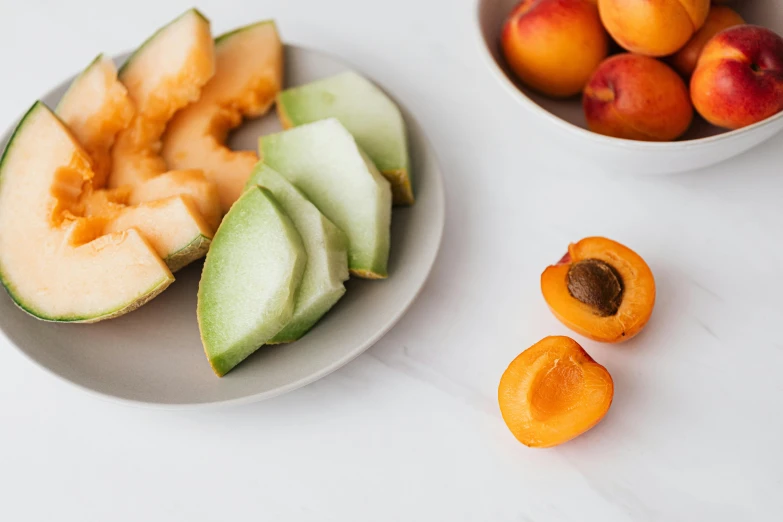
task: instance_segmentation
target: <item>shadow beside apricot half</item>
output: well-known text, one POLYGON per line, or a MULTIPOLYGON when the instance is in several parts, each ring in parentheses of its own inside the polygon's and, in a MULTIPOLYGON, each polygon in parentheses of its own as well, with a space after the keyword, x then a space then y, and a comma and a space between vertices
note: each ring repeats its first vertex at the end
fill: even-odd
POLYGON ((555 265, 550 266, 541 274, 541 289, 547 303, 554 314, 561 322, 574 331, 595 341, 615 343, 627 340, 639 333, 651 317, 656 295, 654 277, 647 263, 635 252, 617 242, 602 237, 590 237, 569 246, 568 253, 555 265))
POLYGON ((554 336, 545 338, 523 352, 511 363, 502 376, 498 391, 498 400, 503 419, 514 436, 526 446, 544 448, 555 446, 568 441, 591 429, 605 416, 612 402, 614 390, 613 381, 608 371, 593 360, 578 343, 569 337, 554 336))

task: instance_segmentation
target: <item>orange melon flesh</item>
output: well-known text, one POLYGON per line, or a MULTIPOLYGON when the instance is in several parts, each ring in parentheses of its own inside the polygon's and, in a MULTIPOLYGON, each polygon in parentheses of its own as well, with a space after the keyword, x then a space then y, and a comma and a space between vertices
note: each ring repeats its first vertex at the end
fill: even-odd
POLYGON ((204 220, 211 230, 216 230, 222 217, 222 213, 217 186, 206 179, 203 172, 199 170, 180 170, 164 173, 129 189, 127 204, 132 205, 149 202, 177 195, 185 195, 192 198, 204 220))
POLYGON ((215 68, 214 48, 209 21, 195 9, 191 9, 157 32, 132 55, 120 71, 119 76, 136 108, 136 114, 128 128, 120 132, 112 151, 113 168, 108 185, 113 188, 140 183, 166 171, 168 166, 160 155, 160 140, 168 122, 177 111, 198 99, 202 88, 213 75, 215 68))
POLYGON ((229 131, 240 125, 243 119, 261 116, 269 110, 283 83, 283 49, 274 22, 264 21, 235 30, 216 39, 215 44, 216 70, 214 77, 205 86, 198 101, 179 112, 170 123, 163 138, 162 154, 169 167, 177 169, 199 168, 204 171, 208 179, 217 184, 224 213, 238 199, 258 160, 256 153, 251 151, 233 151, 226 147, 225 142, 229 131))
POLYGON ((95 188, 100 188, 106 185, 106 181, 111 170, 111 157, 110 150, 118 133, 129 125, 135 110, 124 85, 117 80, 117 70, 112 61, 100 54, 74 81, 58 105, 55 112, 71 130, 93 161, 92 166, 95 176, 92 183, 95 188))
POLYGON ((116 216, 109 220, 104 229, 104 233, 109 233, 133 229, 138 230, 150 243, 172 272, 174 272, 206 254, 213 234, 212 229, 205 223, 192 199, 184 194, 124 208, 116 216))
POLYGON ((134 229, 101 236, 102 220, 80 216, 82 193, 91 189, 92 172, 89 157, 62 123, 46 106, 38 101, 20 122, 0 162, 0 277, 6 289, 16 303, 31 314, 44 320, 91 322, 107 319, 131 311, 163 291, 173 280, 172 274, 149 243, 134 229))

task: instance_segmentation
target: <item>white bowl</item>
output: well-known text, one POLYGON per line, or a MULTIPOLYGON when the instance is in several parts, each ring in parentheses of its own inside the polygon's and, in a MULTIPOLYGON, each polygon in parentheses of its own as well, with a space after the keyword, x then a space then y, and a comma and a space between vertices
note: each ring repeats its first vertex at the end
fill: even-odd
MULTIPOLYGON (((665 174, 702 168, 726 160, 764 142, 783 129, 783 112, 754 125, 730 132, 722 131, 708 124, 698 117, 685 137, 679 141, 662 143, 634 141, 609 137, 590 132, 587 128, 580 99, 553 100, 533 92, 516 80, 508 68, 500 51, 500 32, 506 17, 519 0, 477 0, 476 15, 482 51, 492 72, 511 97, 527 110, 526 116, 532 115, 531 125, 535 125, 537 132, 548 132, 548 137, 559 142, 564 149, 578 154, 607 170, 633 174, 665 174)), ((783 35, 783 9, 778 1, 758 0, 738 0, 734 6, 749 23, 758 23, 783 35)))

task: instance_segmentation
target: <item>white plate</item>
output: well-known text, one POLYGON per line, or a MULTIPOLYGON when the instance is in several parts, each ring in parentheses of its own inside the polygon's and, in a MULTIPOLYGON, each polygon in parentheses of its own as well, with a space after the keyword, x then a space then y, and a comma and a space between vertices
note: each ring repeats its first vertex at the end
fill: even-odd
MULTIPOLYGON (((176 282, 160 296, 138 310, 119 318, 91 325, 46 323, 35 319, 16 307, 7 295, 0 296, 0 327, 12 344, 45 369, 73 384, 106 397, 148 405, 169 406, 193 406, 254 401, 272 397, 308 384, 341 367, 371 346, 397 322, 413 301, 426 280, 437 254, 444 225, 445 208, 443 182, 432 147, 413 118, 403 109, 408 127, 416 205, 409 208, 394 208, 392 223, 392 240, 388 279, 383 281, 350 280, 344 297, 307 336, 293 344, 262 348, 222 379, 213 374, 203 352, 196 320, 196 295, 202 264, 197 262, 176 274, 176 282)), ((336 58, 304 48, 290 45, 286 47, 286 86, 294 86, 344 71, 350 67, 336 58)), ((259 120, 247 123, 233 135, 231 145, 236 148, 256 149, 258 135, 281 129, 275 115, 271 113, 259 120)), ((42 99, 48 106, 54 107, 72 80, 68 79, 42 99)), ((0 141, 5 147, 10 131, 0 141)))

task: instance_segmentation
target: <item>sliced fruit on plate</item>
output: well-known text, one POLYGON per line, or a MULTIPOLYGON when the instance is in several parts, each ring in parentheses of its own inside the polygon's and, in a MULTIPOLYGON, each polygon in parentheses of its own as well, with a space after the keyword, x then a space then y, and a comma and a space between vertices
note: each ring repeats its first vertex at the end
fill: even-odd
POLYGON ((109 219, 104 229, 104 233, 118 232, 124 230, 137 229, 147 240, 173 273, 193 261, 204 256, 209 248, 214 230, 206 224, 192 199, 186 195, 177 195, 166 198, 127 207, 119 211, 115 217, 109 219))
POLYGON ((204 88, 198 101, 178 112, 168 126, 164 136, 162 154, 169 166, 177 169, 202 168, 208 178, 218 184, 223 210, 227 211, 240 194, 258 159, 254 151, 232 151, 225 144, 228 132, 241 124, 243 117, 257 117, 267 112, 281 88, 283 79, 283 47, 273 21, 265 21, 240 28, 215 39, 216 73, 204 88))
POLYGON ((90 159, 65 126, 46 106, 38 102, 28 112, 19 124, 0 161, 0 277, 8 293, 19 306, 40 319, 56 321, 93 322, 117 316, 135 309, 160 293, 174 280, 172 274, 148 242, 134 229, 101 236, 103 221, 80 216, 80 197, 94 175, 90 167, 90 159))
POLYGON ((399 108, 383 91, 361 75, 351 71, 301 86, 288 89, 278 95, 277 108, 283 126, 288 128, 335 116, 355 138, 358 143, 392 185, 394 205, 410 205, 414 203, 414 196, 411 184, 406 125, 399 108))
POLYGON ((331 118, 279 133, 262 136, 259 143, 260 155, 263 162, 284 176, 306 195, 318 209, 347 235, 349 243, 348 260, 351 273, 360 277, 373 279, 386 278, 390 243, 391 193, 389 182, 381 175, 373 163, 361 150, 352 136, 337 119, 331 118))
POLYGON ((302 239, 307 255, 307 263, 297 297, 294 314, 291 320, 268 344, 292 342, 300 338, 310 330, 318 321, 345 293, 344 281, 349 278, 347 255, 347 239, 342 231, 327 218, 295 187, 281 175, 266 165, 259 164, 248 182, 248 187, 262 186, 270 191, 296 227, 302 239))
POLYGON ((221 210, 217 186, 206 179, 203 172, 199 170, 177 170, 167 172, 150 179, 129 189, 127 204, 134 205, 157 200, 177 195, 186 195, 193 199, 205 221, 212 230, 216 230, 219 224, 223 214, 221 210))
POLYGON ((110 150, 118 133, 129 125, 135 110, 125 87, 117 78, 117 70, 113 62, 100 54, 73 82, 57 106, 56 113, 71 130, 93 161, 92 167, 95 174, 92 185, 97 188, 104 187, 111 168, 111 157, 110 150))
POLYGON ((293 316, 296 296, 307 260, 304 246, 295 226, 268 190, 257 187, 250 189, 237 200, 225 217, 215 237, 206 259, 199 287, 197 310, 199 327, 206 355, 215 373, 221 377, 280 332, 293 316))
POLYGON ((209 21, 195 9, 191 9, 155 33, 130 57, 120 70, 119 76, 136 108, 136 114, 128 128, 120 132, 112 151, 112 172, 109 179, 109 186, 113 188, 125 185, 135 185, 167 170, 166 163, 160 155, 160 140, 167 124, 175 112, 198 99, 202 88, 214 74, 214 48, 209 21))

